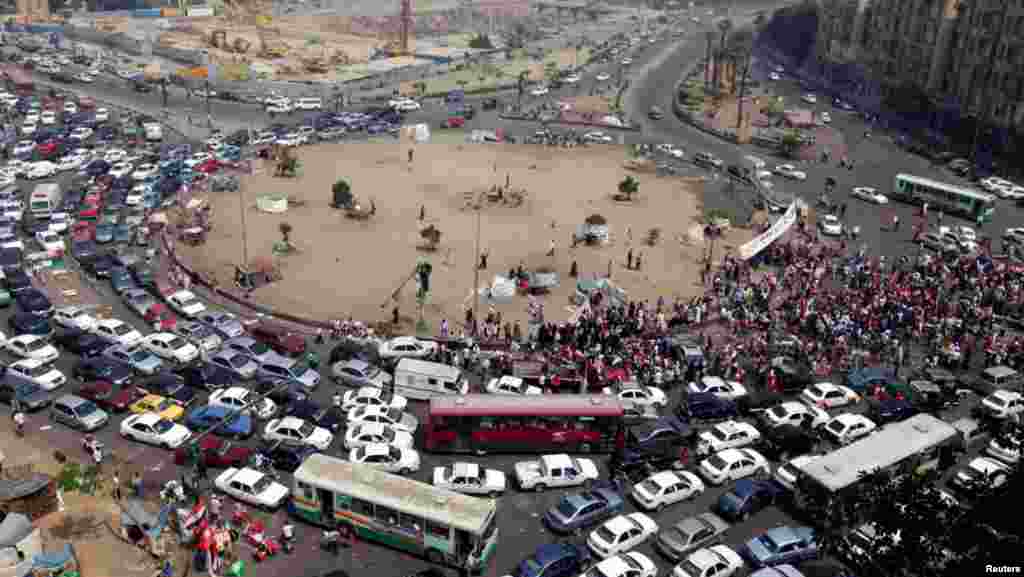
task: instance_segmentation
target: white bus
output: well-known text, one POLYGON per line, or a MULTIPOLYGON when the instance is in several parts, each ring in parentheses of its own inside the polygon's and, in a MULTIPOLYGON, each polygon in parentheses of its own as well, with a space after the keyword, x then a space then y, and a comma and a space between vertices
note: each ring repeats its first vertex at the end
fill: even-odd
POLYGON ((972 189, 906 174, 897 174, 891 196, 896 200, 917 205, 928 204, 930 208, 952 214, 957 214, 976 221, 980 218, 984 222, 990 221, 994 212, 995 196, 972 189))
POLYGON ((955 427, 929 414, 922 413, 905 420, 887 425, 877 432, 849 445, 836 450, 802 466, 795 499, 798 506, 806 494, 813 492, 828 499, 839 497, 846 491, 855 488, 863 475, 879 470, 901 473, 920 473, 937 468, 941 451, 953 449, 959 434, 955 427))
POLYGON ((345 461, 321 454, 313 454, 294 472, 294 483, 288 509, 292 515, 307 522, 332 528, 343 524, 349 526, 359 538, 373 541, 426 558, 431 562, 478 571, 486 566, 497 546, 498 530, 496 526, 497 504, 496 500, 471 497, 384 472, 365 465, 345 461))

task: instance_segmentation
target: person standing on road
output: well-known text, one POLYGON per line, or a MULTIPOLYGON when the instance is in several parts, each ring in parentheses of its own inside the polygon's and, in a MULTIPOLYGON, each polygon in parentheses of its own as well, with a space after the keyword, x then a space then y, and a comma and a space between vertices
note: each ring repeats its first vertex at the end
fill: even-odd
POLYGON ((898 214, 894 214, 893 217, 893 231, 898 233, 899 229, 900 221, 899 216, 898 214))

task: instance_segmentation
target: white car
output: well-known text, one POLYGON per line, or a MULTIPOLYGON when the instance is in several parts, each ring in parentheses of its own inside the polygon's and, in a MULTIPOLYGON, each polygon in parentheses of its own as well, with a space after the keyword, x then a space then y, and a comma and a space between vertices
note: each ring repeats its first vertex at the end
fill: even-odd
POLYGON ((774 480, 791 491, 795 491, 803 467, 820 458, 821 455, 808 454, 795 457, 778 467, 774 475, 774 480))
POLYGON ((863 415, 850 413, 843 413, 830 420, 822 429, 825 435, 838 444, 848 444, 873 432, 877 427, 875 423, 863 415))
POLYGON ((974 459, 965 467, 959 470, 951 482, 966 489, 973 489, 979 486, 987 486, 991 488, 998 488, 1005 484, 1011 473, 1010 468, 1004 463, 998 460, 986 457, 979 457, 974 459))
POLYGON ((109 110, 104 107, 100 107, 95 110, 94 117, 97 122, 105 122, 109 120, 110 116, 109 110))
POLYGON ((21 133, 26 136, 30 136, 36 133, 38 128, 37 124, 25 121, 21 127, 21 133))
POLYGON ((134 167, 131 163, 125 162, 118 162, 111 167, 108 174, 114 178, 118 178, 129 175, 134 171, 134 167))
POLYGON ((79 110, 77 104, 73 102, 66 102, 63 107, 63 112, 70 115, 77 114, 79 110))
POLYGON ((95 77, 87 72, 81 72, 74 77, 77 81, 86 84, 90 84, 95 81, 95 77))
POLYGON ((877 191, 877 189, 870 187, 854 187, 851 192, 851 197, 856 198, 879 205, 888 204, 888 198, 883 194, 877 191))
POLYGON ((172 333, 161 332, 147 335, 142 341, 143 348, 164 359, 183 364, 190 363, 199 356, 198 348, 181 337, 172 333))
POLYGON ((640 512, 624 515, 620 515, 608 520, 590 533, 587 542, 588 548, 598 557, 603 559, 627 552, 648 540, 656 534, 659 528, 656 522, 645 514, 640 512))
POLYGON ((1007 464, 1014 465, 1020 461, 1021 451, 1021 438, 1008 434, 1004 434, 992 439, 986 447, 985 453, 1007 464))
POLYGON ((135 180, 144 180, 150 177, 157 175, 159 171, 158 165, 146 163, 138 166, 132 174, 132 178, 135 180))
POLYGON ((197 298, 191 291, 186 290, 182 290, 169 295, 166 300, 170 307, 183 316, 189 319, 193 319, 206 311, 207 309, 204 303, 197 298))
POLYGON ((982 409, 984 413, 996 419, 1004 420, 1013 418, 1020 419, 1020 415, 1024 414, 1024 396, 1014 391, 1000 389, 993 392, 982 400, 982 409))
POLYGON ((707 455, 731 448, 741 448, 757 442, 761 436, 758 430, 751 424, 741 421, 727 421, 717 424, 710 428, 700 432, 698 436, 697 452, 701 455, 707 455))
POLYGON ((372 406, 364 405, 352 407, 347 414, 347 420, 350 426, 363 423, 381 423, 414 434, 418 426, 418 419, 410 413, 382 406, 372 406))
POLYGON ((87 159, 77 154, 72 154, 63 157, 57 162, 57 170, 63 172, 81 169, 86 162, 87 159))
MULTIPOLYGON (((684 560, 675 566, 672 571, 672 577, 730 577, 745 567, 744 559, 727 545, 714 545, 707 548, 701 548, 687 556, 684 560)), ((780 568, 775 568, 778 577, 793 577, 801 573, 790 573, 780 568)), ((790 568, 793 566, 785 565, 784 567, 790 568)))
POLYGON ((614 142, 614 138, 610 135, 606 133, 599 131, 591 131, 583 135, 584 140, 588 142, 597 143, 605 143, 609 144, 614 142))
POLYGON ((579 577, 656 577, 659 569, 649 557, 639 552, 632 551, 627 553, 606 559, 595 565, 586 572, 579 577))
POLYGON ((633 62, 631 58, 624 58, 621 62, 622 65, 626 65, 627 66, 631 64, 633 62))
POLYGON ((40 118, 40 122, 44 125, 52 125, 56 124, 57 118, 56 113, 51 110, 46 110, 41 113, 40 118))
POLYGON ((607 72, 603 72, 596 75, 595 79, 599 81, 606 81, 610 79, 611 78, 610 74, 606 73, 607 72))
POLYGON ((407 406, 408 402, 406 398, 402 396, 393 394, 380 388, 374 387, 362 387, 357 390, 350 390, 345 392, 343 396, 342 409, 347 412, 355 407, 362 406, 378 406, 396 410, 403 411, 407 406))
POLYGON ((58 165, 49 161, 39 161, 31 164, 26 172, 26 179, 35 180, 49 178, 55 175, 58 171, 58 165))
POLYGON ((437 351, 438 347, 437 343, 430 341, 424 341, 410 336, 405 337, 398 337, 381 343, 378 348, 378 355, 383 359, 417 358, 422 359, 432 357, 437 351))
POLYGON ((269 114, 289 114, 294 110, 290 104, 282 103, 278 103, 267 106, 266 111, 269 114))
POLYGON ((304 97, 296 101, 295 108, 303 110, 322 110, 323 107, 321 98, 313 97, 304 97))
POLYGON ((704 483, 695 474, 685 471, 663 471, 649 477, 640 483, 633 485, 631 495, 638 506, 645 510, 654 510, 659 511, 666 506, 692 498, 703 493, 705 489, 704 483))
POLYGON ((832 118, 829 112, 825 111, 820 113, 819 118, 822 124, 828 124, 832 122, 832 118))
POLYGON ((705 376, 698 382, 689 382, 688 389, 690 393, 712 393, 718 398, 730 400, 735 400, 747 395, 748 392, 744 385, 738 382, 727 381, 717 376, 705 376))
POLYGON ((762 159, 758 157, 752 155, 748 155, 743 158, 756 170, 764 170, 767 166, 766 162, 762 159))
POLYGON ((288 133, 279 138, 275 141, 277 145, 288 147, 296 147, 302 145, 305 139, 298 133, 288 133))
POLYGON ((807 177, 806 173, 797 169, 793 164, 783 164, 775 167, 774 172, 779 175, 793 180, 804 181, 807 177))
POLYGON ((65 212, 52 212, 50 218, 48 225, 49 229, 59 234, 63 234, 67 232, 69 226, 70 218, 69 214, 65 212))
POLYGON ((103 157, 104 161, 113 164, 124 162, 127 156, 127 150, 116 148, 110 148, 103 153, 103 157))
POLYGON ((435 486, 462 493, 474 495, 482 495, 495 498, 506 490, 506 477, 504 472, 494 469, 485 469, 474 463, 462 462, 456 462, 449 466, 443 466, 435 467, 433 473, 433 482, 435 486))
POLYGON ((574 74, 565 77, 562 81, 568 84, 574 84, 578 83, 581 79, 580 75, 574 74))
POLYGON ((485 387, 487 393, 499 395, 538 395, 543 394, 542 388, 526 384, 522 378, 506 375, 499 378, 491 378, 485 387))
POLYGON ((185 166, 191 169, 213 158, 211 154, 203 152, 197 152, 183 162, 185 166))
POLYGON ((391 108, 397 108, 402 105, 411 102, 416 102, 410 98, 406 97, 397 97, 389 100, 387 105, 391 108))
POLYGON ((276 135, 272 132, 261 132, 255 136, 252 142, 253 145, 258 145, 269 144, 273 143, 276 139, 276 135))
POLYGON ((400 112, 408 112, 417 111, 421 109, 420 103, 412 100, 407 100, 400 103, 393 108, 400 112))
POLYGON ((69 135, 70 140, 83 141, 89 139, 93 134, 93 130, 88 127, 76 127, 69 135))
POLYGON ((13 151, 14 156, 19 156, 28 155, 34 152, 36 145, 35 141, 29 140, 22 140, 17 143, 14 148, 13 151))
POLYGON ((577 458, 564 454, 542 455, 539 460, 518 462, 515 465, 515 472, 518 485, 523 490, 534 490, 539 492, 549 488, 579 486, 589 483, 598 479, 600 474, 593 460, 585 458, 577 458))
POLYGON ((169 449, 173 449, 182 446, 191 438, 192 434, 190 430, 183 426, 152 412, 130 415, 121 422, 120 433, 123 437, 145 443, 169 449))
POLYGON ((319 427, 299 418, 290 416, 272 420, 266 425, 263 436, 265 441, 280 441, 311 446, 320 451, 327 451, 334 439, 333 434, 325 428, 319 427))
POLYGON ((699 469, 701 475, 713 485, 721 485, 729 481, 733 481, 753 475, 768 477, 771 473, 769 464, 763 455, 753 449, 726 449, 701 461, 699 469))
POLYGON ((539 86, 534 88, 529 92, 533 96, 543 96, 549 93, 549 89, 545 86, 539 86))
POLYGON ((837 216, 833 215, 825 215, 819 223, 819 226, 823 234, 830 236, 841 236, 843 232, 843 225, 837 216))
POLYGON ((62 306, 53 312, 53 322, 63 327, 71 329, 77 329, 81 331, 90 332, 96 328, 97 319, 86 312, 83 307, 71 305, 73 306, 62 306))
POLYGON ((858 402, 861 397, 855 392, 847 387, 827 382, 821 382, 806 387, 800 394, 801 400, 809 404, 826 409, 831 409, 845 406, 849 404, 858 402))
POLYGON ((4 345, 7 350, 20 358, 37 360, 48 363, 55 361, 59 356, 59 351, 45 339, 38 335, 18 335, 6 341, 4 345))
POLYGON ((414 442, 412 434, 406 431, 402 431, 381 423, 364 423, 359 425, 348 427, 345 436, 344 445, 347 450, 371 444, 379 444, 390 445, 401 448, 413 448, 414 442))
POLYGON ((814 428, 824 425, 831 419, 828 413, 817 406, 809 406, 803 403, 792 401, 787 401, 763 411, 760 415, 761 421, 771 427, 786 425, 814 428))
POLYGON ((7 367, 7 371, 15 375, 21 379, 32 383, 47 391, 52 391, 64 384, 67 380, 64 374, 50 363, 34 359, 22 359, 12 363, 7 367))
POLYGON ((775 72, 771 72, 769 75, 769 79, 773 81, 777 81, 781 80, 782 76, 779 73, 775 72))
POLYGON ((36 241, 45 253, 46 252, 48 255, 61 254, 66 250, 64 239, 54 231, 47 229, 47 230, 36 233, 36 241))
POLYGON ((359 463, 385 471, 406 475, 419 470, 421 461, 419 454, 415 449, 398 447, 382 444, 372 444, 361 447, 354 448, 349 451, 349 462, 359 463))
POLYGON ((150 187, 144 184, 138 184, 129 191, 125 198, 125 204, 130 207, 138 206, 142 204, 145 196, 150 187))
POLYGON ((248 468, 229 468, 216 477, 213 484, 218 490, 246 503, 268 510, 278 509, 290 497, 290 489, 273 478, 260 471, 248 468))
POLYGON ((237 386, 217 389, 210 393, 208 404, 226 407, 230 409, 243 411, 244 415, 254 413, 258 418, 267 419, 273 416, 279 409, 274 401, 266 397, 256 402, 258 396, 246 388, 237 386), (247 405, 250 409, 244 409, 247 405))
POLYGON ((143 337, 141 333, 128 324, 116 319, 103 319, 97 321, 93 333, 109 342, 131 348, 141 343, 143 337))
POLYGON ((606 395, 615 395, 619 400, 629 401, 638 406, 664 408, 668 403, 667 395, 660 388, 649 386, 627 385, 616 388, 605 388, 601 391, 606 395))
POLYGON ((811 93, 806 93, 801 96, 801 100, 806 103, 811 104, 817 104, 817 98, 815 94, 811 93))

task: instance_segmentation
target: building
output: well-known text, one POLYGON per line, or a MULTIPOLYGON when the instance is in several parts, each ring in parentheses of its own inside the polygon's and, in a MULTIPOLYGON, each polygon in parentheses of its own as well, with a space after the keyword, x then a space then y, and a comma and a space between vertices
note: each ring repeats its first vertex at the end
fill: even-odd
POLYGON ((25 17, 28 22, 40 22, 49 20, 50 16, 50 8, 48 0, 17 0, 15 1, 17 15, 25 17))
POLYGON ((994 125, 1024 125, 1024 3, 1016 0, 815 0, 819 9, 816 54, 820 62, 835 64, 855 64, 874 80, 882 84, 883 91, 907 83, 919 86, 936 102, 955 102, 963 115, 986 114, 994 125), (991 91, 986 89, 991 74, 991 91))

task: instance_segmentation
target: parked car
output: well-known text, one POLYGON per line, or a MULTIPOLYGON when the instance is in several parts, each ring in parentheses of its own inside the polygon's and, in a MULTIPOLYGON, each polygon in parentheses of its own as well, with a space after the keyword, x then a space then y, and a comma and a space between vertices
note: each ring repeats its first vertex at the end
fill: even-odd
POLYGON ((97 406, 93 401, 71 394, 65 394, 55 400, 51 407, 51 419, 61 423, 73 429, 85 432, 90 432, 100 429, 109 422, 109 415, 97 406))
POLYGON ((788 564, 798 564, 805 561, 818 558, 818 551, 813 528, 807 527, 798 527, 782 526, 770 529, 761 535, 750 540, 740 547, 739 552, 751 567, 758 568, 788 564))
POLYGON ((119 413, 126 412, 130 406, 145 396, 145 393, 130 385, 118 386, 106 381, 93 381, 85 383, 75 391, 77 395, 92 401, 108 412, 119 413))
POLYGON ((740 479, 735 484, 733 488, 720 496, 715 506, 715 512, 726 519, 734 521, 738 520, 742 521, 766 507, 774 505, 787 498, 790 493, 786 487, 774 480, 763 480, 740 479))
POLYGON ((181 446, 191 438, 192 434, 187 428, 172 421, 162 417, 155 413, 147 412, 140 414, 132 415, 123 420, 120 427, 121 435, 126 438, 149 444, 163 447, 169 449, 173 449, 181 446))
POLYGON ((713 513, 703 513, 696 516, 688 517, 670 526, 660 530, 654 542, 655 549, 673 561, 677 561, 683 558, 688 552, 705 546, 714 544, 721 539, 730 526, 727 522, 713 513))
POLYGON ((215 405, 204 405, 194 409, 186 416, 185 423, 192 431, 203 432, 216 428, 216 432, 221 435, 238 439, 244 439, 250 437, 253 432, 253 421, 248 415, 240 414, 225 422, 233 410, 223 406, 215 405))
POLYGON ((582 492, 568 495, 563 497, 552 507, 547 510, 543 518, 545 525, 553 531, 560 533, 573 533, 594 525, 622 512, 625 504, 622 494, 614 486, 606 485, 582 492))
MULTIPOLYGON (((217 436, 208 434, 198 441, 196 445, 199 458, 205 461, 206 467, 217 468, 243 467, 249 462, 254 452, 250 448, 238 445, 217 436)), ((184 466, 190 464, 191 454, 191 448, 180 447, 175 450, 174 461, 177 466, 184 466)))
POLYGON ((268 511, 276 510, 287 500, 290 494, 290 489, 266 474, 257 470, 246 468, 239 469, 229 468, 216 477, 213 484, 217 489, 241 501, 268 511))
POLYGON ((279 354, 291 357, 297 357, 306 353, 306 340, 302 335, 288 330, 283 327, 268 323, 262 322, 249 326, 249 331, 253 338, 264 343, 279 354))

